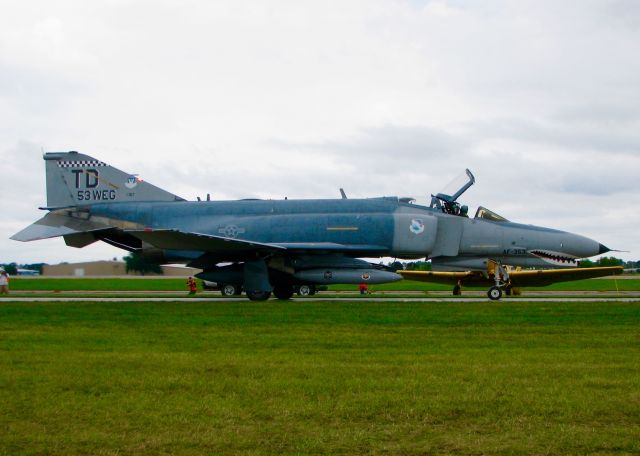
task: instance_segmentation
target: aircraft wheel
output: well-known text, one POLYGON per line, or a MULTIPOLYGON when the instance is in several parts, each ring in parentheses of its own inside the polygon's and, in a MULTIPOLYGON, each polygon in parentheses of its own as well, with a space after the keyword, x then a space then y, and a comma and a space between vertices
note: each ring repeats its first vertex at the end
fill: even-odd
POLYGON ((286 300, 290 299, 293 295, 294 291, 292 286, 288 285, 282 285, 280 286, 275 286, 273 292, 276 298, 282 300, 286 300))
POLYGON ((455 285, 453 289, 453 294, 454 296, 458 296, 461 295, 461 287, 459 285, 455 285))
POLYGON ((246 294, 249 300, 256 301, 264 301, 268 300, 271 295, 271 291, 247 291, 246 294))
POLYGON ((297 290, 297 294, 301 296, 308 296, 316 293, 314 289, 312 293, 312 287, 309 285, 300 285, 297 290))
POLYGON ((221 294, 224 296, 232 296, 240 294, 240 287, 236 285, 232 284, 224 284, 221 288, 221 294))
POLYGON ((495 286, 494 286, 489 289, 487 294, 488 294, 489 299, 494 300, 499 300, 502 296, 502 291, 499 287, 495 286))

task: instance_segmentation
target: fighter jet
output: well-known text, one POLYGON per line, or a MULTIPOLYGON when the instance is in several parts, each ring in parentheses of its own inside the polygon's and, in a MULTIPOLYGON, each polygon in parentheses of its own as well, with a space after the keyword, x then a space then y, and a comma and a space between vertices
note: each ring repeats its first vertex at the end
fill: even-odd
MULTIPOLYGON (((452 195, 440 193, 432 197, 430 204, 421 205, 409 198, 385 197, 350 200, 343 191, 341 199, 293 200, 188 201, 143 180, 137 175, 124 172, 90 156, 75 152, 45 153, 47 203, 45 216, 13 236, 13 240, 28 241, 62 236, 67 245, 80 248, 101 241, 131 252, 137 252, 160 263, 179 262, 204 270, 197 276, 204 280, 231 285, 234 290, 243 289, 250 300, 267 300, 272 292, 278 299, 290 299, 296 287, 335 284, 377 284, 401 280, 403 275, 361 259, 388 257, 406 259, 431 258, 435 270, 448 271, 457 284, 465 281, 455 273, 469 273, 493 284, 488 292, 490 299, 498 299, 512 284, 507 266, 548 268, 577 266, 576 260, 608 252, 608 248, 589 238, 548 228, 512 223, 485 208, 479 208, 474 218, 467 217, 467 208, 456 201, 476 180, 467 169, 465 183, 452 195)), ((603 276, 611 271, 597 271, 603 276)), ((556 279, 567 280, 567 274, 556 279)))

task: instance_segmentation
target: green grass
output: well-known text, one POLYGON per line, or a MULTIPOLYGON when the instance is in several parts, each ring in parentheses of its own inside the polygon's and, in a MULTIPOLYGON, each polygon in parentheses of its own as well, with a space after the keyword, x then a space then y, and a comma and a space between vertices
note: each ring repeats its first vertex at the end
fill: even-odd
POLYGON ((11 290, 21 291, 34 290, 69 291, 92 291, 96 290, 113 291, 187 291, 186 278, 120 278, 116 277, 104 278, 50 278, 46 277, 30 278, 17 277, 11 279, 10 284, 11 290))
MULTIPOLYGON (((49 278, 45 277, 37 278, 25 278, 19 277, 11 279, 11 289, 18 291, 40 290, 57 291, 92 291, 96 290, 109 291, 187 291, 186 278, 49 278)), ((569 282, 559 283, 546 287, 525 289, 532 289, 566 291, 578 291, 582 290, 593 291, 640 291, 640 278, 619 280, 607 279, 592 279, 569 282)), ((370 289, 374 291, 405 291, 409 290, 424 291, 450 291, 453 286, 404 280, 399 282, 371 286, 370 289)), ((357 289, 357 285, 332 285, 329 290, 338 291, 346 290, 353 291, 357 289)), ((464 287, 468 290, 485 290, 487 287, 464 287)))
POLYGON ((243 301, 216 303, 115 304, 111 303, 2 303, 0 307, 0 454, 335 454, 588 454, 636 454, 640 453, 640 305, 620 303, 493 303, 471 304, 279 302, 256 303, 243 301))

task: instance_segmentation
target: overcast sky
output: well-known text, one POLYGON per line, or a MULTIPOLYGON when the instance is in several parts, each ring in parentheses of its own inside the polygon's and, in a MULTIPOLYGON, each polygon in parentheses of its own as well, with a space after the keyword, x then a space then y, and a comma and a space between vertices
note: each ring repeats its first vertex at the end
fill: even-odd
POLYGON ((62 238, 21 244, 8 238, 43 215, 36 207, 46 204, 42 151, 79 150, 191 200, 211 192, 213 199, 338 197, 342 186, 351 198, 390 195, 427 197, 469 167, 478 181, 462 198, 472 209, 482 204, 514 221, 552 227, 587 235, 610 247, 631 251, 617 256, 640 260, 640 57, 640 2, 629 0, 603 1, 409 1, 374 0, 329 2, 293 1, 0 1, 0 262, 60 262, 121 258, 126 252, 98 243, 80 250, 65 246, 62 238))

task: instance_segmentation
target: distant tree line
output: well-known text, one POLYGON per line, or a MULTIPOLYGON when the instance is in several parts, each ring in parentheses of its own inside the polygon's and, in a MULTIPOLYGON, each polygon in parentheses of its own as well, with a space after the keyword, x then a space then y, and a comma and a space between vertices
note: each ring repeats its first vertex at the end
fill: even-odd
POLYGON ((388 264, 387 267, 394 271, 401 270, 416 270, 431 271, 431 261, 421 261, 401 262, 396 260, 388 264))
POLYGON ((136 252, 132 252, 123 258, 125 262, 125 268, 127 273, 132 272, 137 272, 143 275, 150 273, 163 274, 163 270, 158 263, 147 260, 141 253, 136 252))
POLYGON ((622 266, 627 269, 634 269, 640 268, 640 261, 625 261, 621 259, 613 257, 603 257, 595 261, 587 259, 580 261, 579 267, 583 268, 596 267, 622 266))

